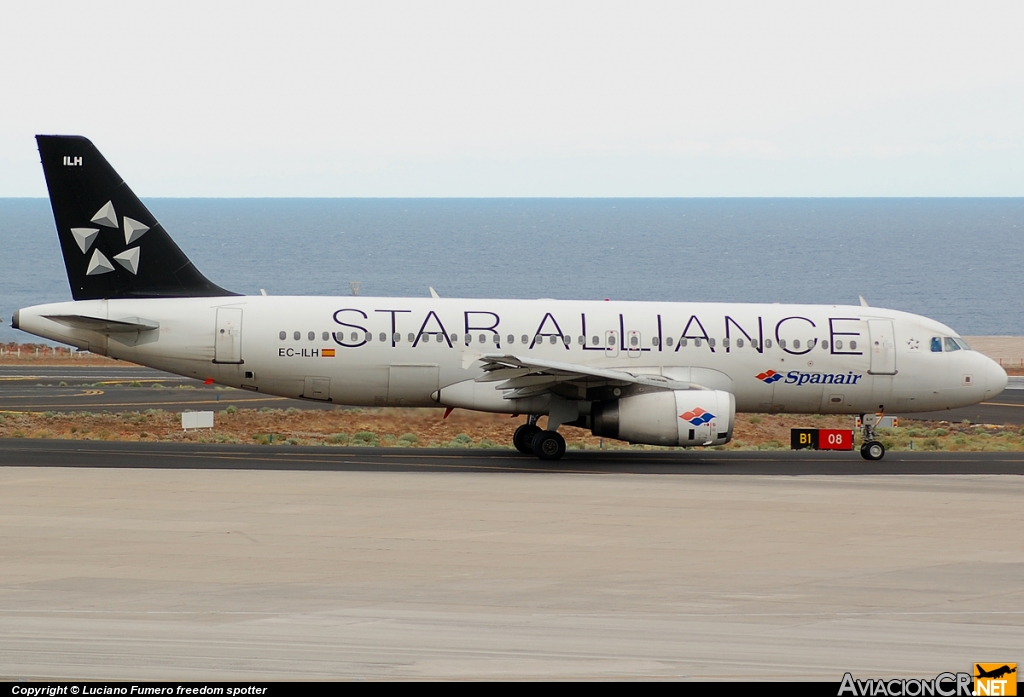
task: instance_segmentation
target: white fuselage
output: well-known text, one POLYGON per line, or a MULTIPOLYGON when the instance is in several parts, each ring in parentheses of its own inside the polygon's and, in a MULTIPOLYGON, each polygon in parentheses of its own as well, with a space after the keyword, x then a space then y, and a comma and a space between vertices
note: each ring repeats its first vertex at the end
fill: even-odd
POLYGON ((881 308, 846 306, 413 298, 240 296, 212 298, 90 300, 36 306, 20 310, 15 321, 21 330, 103 354, 174 373, 286 397, 329 400, 336 404, 378 406, 452 406, 513 413, 545 413, 544 399, 509 401, 492 384, 471 382, 482 374, 479 356, 500 354, 652 374, 734 394, 738 412, 845 413, 936 411, 974 404, 1001 392, 1007 381, 1003 369, 973 350, 932 350, 932 339, 957 336, 949 327, 923 317, 881 308), (138 322, 159 328, 112 332, 47 318, 71 316, 138 322))

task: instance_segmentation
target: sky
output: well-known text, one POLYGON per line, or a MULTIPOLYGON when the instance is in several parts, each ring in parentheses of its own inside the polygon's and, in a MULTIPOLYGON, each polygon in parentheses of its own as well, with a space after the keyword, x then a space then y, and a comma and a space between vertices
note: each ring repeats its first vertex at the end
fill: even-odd
POLYGON ((187 2, 109 2, 10 2, 0 5, 0 197, 46 196, 33 136, 37 133, 79 134, 90 138, 141 197, 413 197, 1024 196, 1024 2, 994 2, 542 2, 187 2))

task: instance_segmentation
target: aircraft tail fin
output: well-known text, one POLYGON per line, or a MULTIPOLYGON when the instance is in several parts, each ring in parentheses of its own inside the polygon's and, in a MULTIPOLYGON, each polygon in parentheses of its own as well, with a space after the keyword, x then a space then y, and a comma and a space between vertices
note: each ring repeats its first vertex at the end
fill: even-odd
POLYGON ((237 295, 214 284, 201 274, 90 141, 80 136, 38 136, 37 141, 73 299, 233 296, 237 295))

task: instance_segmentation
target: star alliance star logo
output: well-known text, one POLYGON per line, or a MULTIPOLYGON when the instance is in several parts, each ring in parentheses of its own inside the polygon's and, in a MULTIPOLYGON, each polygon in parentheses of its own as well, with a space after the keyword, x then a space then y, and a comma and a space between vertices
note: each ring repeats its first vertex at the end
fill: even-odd
POLYGON ((909 350, 918 350, 920 347, 920 341, 914 338, 912 338, 907 341, 907 343, 909 350))
MULTIPOLYGON (((118 225, 118 218, 112 202, 108 201, 92 218, 90 222, 106 228, 118 229, 123 228, 126 245, 130 245, 144 235, 151 228, 127 216, 123 216, 122 225, 118 225)), ((114 263, 98 249, 94 249, 87 266, 86 275, 91 276, 106 274, 115 270, 114 263)), ((88 254, 100 232, 99 228, 80 227, 69 229, 83 254, 88 254)), ((137 274, 141 248, 135 246, 113 256, 112 260, 133 274, 137 274)))

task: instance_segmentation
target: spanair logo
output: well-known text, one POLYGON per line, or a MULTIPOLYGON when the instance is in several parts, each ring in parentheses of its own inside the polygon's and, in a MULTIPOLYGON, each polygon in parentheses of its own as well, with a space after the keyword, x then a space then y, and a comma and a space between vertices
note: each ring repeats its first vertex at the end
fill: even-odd
MULTIPOLYGON (((140 246, 133 246, 113 256, 113 262, 98 249, 94 249, 87 266, 86 275, 91 276, 106 274, 115 270, 114 261, 134 275, 137 274, 140 255, 140 246)), ((105 228, 119 229, 123 228, 125 241, 125 245, 130 245, 143 236, 151 228, 127 216, 122 216, 122 222, 119 226, 117 214, 110 200, 92 217, 90 222, 105 228)), ((83 254, 88 254, 99 235, 101 228, 79 227, 70 229, 73 237, 83 254)))
POLYGON ((807 384, 814 385, 828 384, 843 385, 855 385, 863 378, 863 374, 856 374, 851 371, 844 373, 831 373, 791 371, 784 374, 769 370, 758 374, 756 378, 767 384, 772 384, 784 380, 784 384, 802 386, 807 384))
POLYGON ((680 415, 680 418, 690 423, 695 426, 701 426, 706 424, 716 418, 714 414, 706 411, 699 407, 680 415))
POLYGON ((974 690, 972 694, 977 697, 994 695, 1003 696, 1015 696, 1017 692, 1017 663, 974 663, 974 690))

